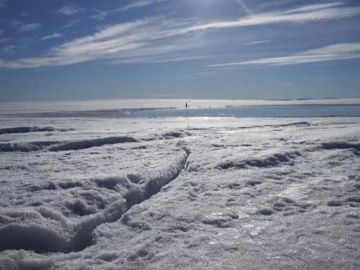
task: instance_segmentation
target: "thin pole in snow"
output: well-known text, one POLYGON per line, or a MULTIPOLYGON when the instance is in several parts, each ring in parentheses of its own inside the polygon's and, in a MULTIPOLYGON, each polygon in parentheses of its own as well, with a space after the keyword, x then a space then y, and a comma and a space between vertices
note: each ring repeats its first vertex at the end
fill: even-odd
POLYGON ((186 109, 187 123, 187 128, 189 128, 188 115, 188 105, 187 101, 185 105, 186 109))

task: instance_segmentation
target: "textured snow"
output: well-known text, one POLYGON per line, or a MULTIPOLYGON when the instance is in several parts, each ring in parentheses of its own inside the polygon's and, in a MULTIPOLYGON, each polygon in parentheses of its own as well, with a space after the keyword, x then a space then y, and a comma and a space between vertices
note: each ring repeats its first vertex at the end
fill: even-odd
POLYGON ((189 129, 185 117, 152 119, 46 118, 1 118, 0 147, 0 269, 211 269, 360 269, 360 211, 360 118, 293 118, 281 119, 189 118, 189 129))

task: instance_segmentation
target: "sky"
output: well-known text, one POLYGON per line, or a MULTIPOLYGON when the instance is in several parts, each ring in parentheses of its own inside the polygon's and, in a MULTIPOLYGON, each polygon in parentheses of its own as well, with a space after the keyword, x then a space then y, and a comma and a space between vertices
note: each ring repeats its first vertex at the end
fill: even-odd
POLYGON ((0 101, 77 100, 124 98, 208 98, 231 99, 286 99, 309 98, 360 98, 360 1, 248 0, 67 0, 0 0, 0 101))

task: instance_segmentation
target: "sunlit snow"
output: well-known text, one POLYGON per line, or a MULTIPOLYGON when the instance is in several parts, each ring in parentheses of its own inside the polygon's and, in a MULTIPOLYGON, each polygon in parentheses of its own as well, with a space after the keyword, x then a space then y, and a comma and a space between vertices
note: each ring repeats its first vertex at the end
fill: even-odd
POLYGON ((187 123, 186 118, 76 118, 1 117, 0 124, 0 269, 237 269, 360 269, 359 223, 360 189, 360 119, 356 117, 300 118, 263 118, 191 117, 187 123))

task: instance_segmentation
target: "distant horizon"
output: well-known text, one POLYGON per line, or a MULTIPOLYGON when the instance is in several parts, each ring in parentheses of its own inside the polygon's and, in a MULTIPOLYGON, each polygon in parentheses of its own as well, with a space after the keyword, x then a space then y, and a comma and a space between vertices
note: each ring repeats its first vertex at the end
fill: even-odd
POLYGON ((311 97, 289 98, 227 98, 205 97, 139 97, 135 98, 131 97, 118 97, 108 98, 86 99, 46 99, 40 100, 42 99, 34 100, 0 100, 0 104, 3 103, 24 103, 29 102, 27 103, 48 102, 52 103, 61 102, 91 102, 102 101, 137 100, 195 100, 209 100, 232 101, 230 100, 239 101, 300 101, 323 100, 360 100, 360 95, 357 97, 311 97))

